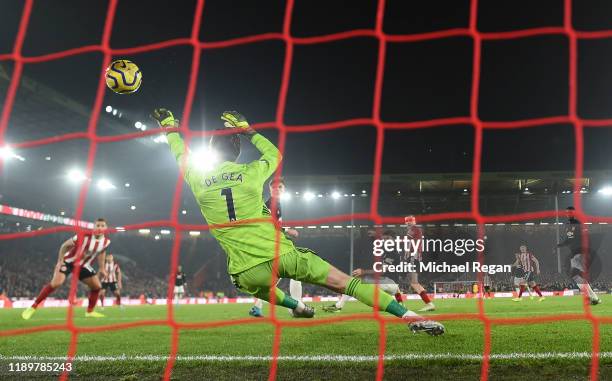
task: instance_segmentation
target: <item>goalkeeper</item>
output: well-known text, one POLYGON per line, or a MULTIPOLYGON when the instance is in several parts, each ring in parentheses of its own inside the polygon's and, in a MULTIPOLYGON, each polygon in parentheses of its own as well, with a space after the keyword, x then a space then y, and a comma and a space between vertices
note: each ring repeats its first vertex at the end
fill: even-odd
MULTIPOLYGON (((222 113, 225 128, 233 128, 236 133, 215 135, 210 138, 209 147, 217 154, 219 161, 211 171, 197 171, 185 158, 187 150, 177 130, 178 121, 168 109, 155 109, 152 116, 161 127, 166 129, 167 139, 171 150, 183 171, 185 180, 189 185, 209 226, 224 225, 210 230, 228 256, 228 270, 234 284, 241 291, 292 310, 295 317, 313 318, 315 309, 285 294, 277 287, 271 288, 273 272, 273 260, 277 249, 279 257, 276 278, 289 278, 325 287, 335 292, 347 294, 370 306, 374 305, 376 285, 364 284, 359 280, 340 271, 307 249, 297 248, 278 229, 264 204, 263 189, 265 182, 275 171, 281 159, 280 152, 271 142, 251 128, 243 116, 234 111, 222 113), (235 163, 241 151, 240 135, 245 136, 262 155, 259 159, 247 164, 235 163)), ((378 307, 382 310, 409 321, 412 332, 423 331, 435 336, 444 333, 444 326, 436 322, 423 320, 385 293, 380 292, 378 296, 378 307)))

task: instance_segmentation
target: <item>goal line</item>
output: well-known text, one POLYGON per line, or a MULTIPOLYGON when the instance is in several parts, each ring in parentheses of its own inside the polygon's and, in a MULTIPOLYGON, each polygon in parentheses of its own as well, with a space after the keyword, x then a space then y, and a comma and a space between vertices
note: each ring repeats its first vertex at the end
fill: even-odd
MULTIPOLYGON (((524 359, 528 360, 561 359, 591 359, 592 352, 545 352, 535 353, 517 352, 515 353, 491 354, 489 360, 516 360, 524 359)), ((371 355, 328 355, 296 355, 278 356, 278 361, 291 362, 377 362, 379 356, 371 355)), ((411 353, 407 354, 392 354, 383 356, 388 361, 405 360, 483 360, 483 354, 468 354, 442 353, 436 354, 411 353)), ((244 361, 259 362, 268 362, 272 360, 272 356, 237 355, 178 355, 175 360, 191 362, 195 361, 212 362, 240 362, 244 361)), ((139 361, 159 362, 168 360, 168 355, 129 355, 101 356, 79 355, 74 358, 74 362, 106 362, 139 361)), ((0 361, 66 361, 66 356, 0 356, 0 361)), ((612 352, 599 352, 599 358, 612 359, 612 352)))

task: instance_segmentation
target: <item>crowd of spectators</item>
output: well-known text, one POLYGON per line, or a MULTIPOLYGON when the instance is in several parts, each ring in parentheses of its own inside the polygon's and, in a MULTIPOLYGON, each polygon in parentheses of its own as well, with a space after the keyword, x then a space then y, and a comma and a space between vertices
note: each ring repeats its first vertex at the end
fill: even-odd
MULTIPOLYGON (((548 291, 561 291, 571 289, 577 289, 577 285, 565 274, 561 274, 556 272, 546 272, 541 274, 535 278, 541 289, 548 291)), ((592 284, 593 289, 600 291, 608 291, 612 290, 612 285, 611 276, 607 275, 608 276, 601 276, 594 282, 592 284)), ((514 283, 509 279, 504 279, 495 286, 495 282, 493 286, 501 291, 508 291, 514 289, 514 283)))
MULTIPOLYGON (((556 272, 544 272, 533 279, 539 284, 541 289, 545 291, 561 291, 573 289, 578 289, 577 285, 565 274, 556 272)), ((516 289, 512 276, 505 275, 501 276, 490 276, 492 283, 492 291, 498 292, 511 291, 516 289)), ((612 292, 612 274, 602 274, 591 284, 594 290, 602 292, 612 292)), ((477 282, 477 278, 470 278, 469 280, 464 279, 462 284, 456 287, 462 288, 462 292, 466 292, 468 287, 477 282)), ((449 282, 448 285, 451 289, 451 283, 454 279, 449 278, 446 280, 437 280, 438 284, 438 291, 442 282, 449 282)), ((427 282, 426 288, 432 293, 434 289, 434 282, 427 282)))
MULTIPOLYGON (((26 255, 8 252, 0 256, 0 289, 8 296, 14 298, 31 298, 36 297, 42 287, 50 281, 57 259, 55 255, 44 252, 30 252, 26 255)), ((159 297, 167 295, 168 282, 147 272, 132 262, 126 262, 121 264, 123 275, 123 295, 137 297, 141 295, 148 297, 159 297)), ((53 297, 64 298, 69 294, 70 283, 66 282, 63 286, 54 292, 53 297)), ((87 295, 87 289, 79 282, 77 295, 87 295)))
MULTIPOLYGON (((156 240, 152 234, 148 236, 127 232, 112 235, 111 249, 122 269, 124 278, 122 294, 135 298, 142 295, 152 298, 168 296, 169 277, 172 248, 172 235, 156 240)), ((12 298, 33 298, 50 279, 57 260, 57 251, 60 245, 70 234, 63 233, 46 235, 32 238, 3 241, 0 259, 0 291, 12 298)), ((232 297, 238 295, 227 274, 227 258, 218 245, 207 233, 197 238, 185 237, 181 246, 179 262, 187 276, 187 296, 218 295, 232 297)), ((576 287, 567 275, 556 273, 556 256, 551 255, 549 241, 541 243, 535 238, 528 239, 513 230, 489 231, 487 243, 487 263, 508 264, 513 261, 516 246, 526 241, 540 260, 542 273, 538 278, 543 290, 559 291, 576 287)), ((324 230, 304 229, 296 244, 314 249, 320 256, 344 271, 350 271, 350 253, 349 236, 345 230, 328 229, 324 230)), ((361 229, 355 234, 353 267, 371 267, 373 235, 366 229, 361 229)), ((612 289, 612 269, 604 267, 602 273, 593 283, 594 288, 603 291, 612 289)), ((507 291, 514 289, 510 274, 500 274, 492 276, 494 290, 507 291)), ((466 228, 456 229, 453 233, 438 229, 425 231, 429 237, 442 236, 465 238, 472 233, 466 228)), ((456 280, 457 274, 449 274, 435 278, 422 277, 421 282, 433 292, 433 282, 456 280)), ((304 285, 304 295, 329 295, 330 292, 320 287, 304 285)), ((454 258, 435 254, 432 260, 468 260, 467 256, 454 258)), ((54 293, 53 297, 66 297, 70 288, 66 285, 54 293)), ((86 289, 80 284, 79 295, 86 295, 86 289)), ((474 280, 473 274, 466 274, 463 280, 474 280)), ((285 281, 280 284, 281 288, 287 289, 285 281)))

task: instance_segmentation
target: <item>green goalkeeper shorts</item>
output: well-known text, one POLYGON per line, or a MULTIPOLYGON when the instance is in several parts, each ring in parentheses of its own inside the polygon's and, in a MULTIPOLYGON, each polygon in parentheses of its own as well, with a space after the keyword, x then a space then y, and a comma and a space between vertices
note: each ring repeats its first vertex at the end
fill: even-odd
MULTIPOLYGON (((294 250, 279 257, 276 278, 287 278, 305 282, 311 284, 325 286, 331 265, 317 255, 310 249, 296 247, 294 250)), ((270 260, 253 267, 240 273, 231 275, 234 285, 243 292, 253 295, 260 295, 269 291, 271 286, 274 260, 270 260)))

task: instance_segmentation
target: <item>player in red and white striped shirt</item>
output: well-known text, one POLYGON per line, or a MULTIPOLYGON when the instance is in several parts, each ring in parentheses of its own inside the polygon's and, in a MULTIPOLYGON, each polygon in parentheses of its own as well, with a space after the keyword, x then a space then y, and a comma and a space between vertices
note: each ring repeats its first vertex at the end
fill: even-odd
POLYGON ((100 274, 104 277, 106 274, 104 263, 107 249, 111 241, 104 234, 108 226, 105 219, 100 218, 96 220, 94 230, 81 236, 76 235, 62 244, 59 251, 58 260, 54 270, 53 277, 50 283, 44 286, 32 306, 25 310, 22 314, 22 318, 26 320, 30 319, 35 312, 38 305, 48 297, 54 290, 63 285, 68 275, 71 275, 77 260, 81 265, 79 275, 79 279, 90 288, 89 298, 89 304, 85 316, 97 318, 104 317, 104 315, 94 311, 101 287, 101 283, 93 267, 93 262, 97 257, 100 274))
MULTIPOLYGON (((416 219, 413 215, 405 216, 405 223, 407 226, 407 237, 413 242, 412 245, 413 249, 405 254, 409 256, 408 260, 415 265, 418 270, 419 264, 422 260, 422 247, 420 243, 423 238, 423 233, 421 228, 416 225, 416 219)), ((421 312, 430 311, 435 311, 435 306, 424 287, 418 282, 418 274, 415 270, 414 272, 410 272, 409 277, 410 286, 421 298, 425 305, 422 309, 418 310, 421 312)))
POLYGON ((122 275, 121 270, 117 262, 114 260, 114 256, 109 253, 106 256, 104 265, 106 276, 101 278, 102 284, 102 289, 100 293, 100 301, 103 308, 104 306, 104 300, 106 295, 106 291, 110 289, 116 297, 116 305, 121 307, 121 295, 120 291, 122 288, 122 275))
POLYGON ((539 296, 539 301, 545 300, 538 285, 535 280, 535 276, 540 274, 539 262, 535 256, 531 252, 527 251, 527 245, 521 245, 519 249, 519 253, 516 253, 516 259, 513 266, 521 268, 524 272, 524 276, 520 282, 520 287, 518 297, 512 300, 518 302, 522 301, 522 294, 525 290, 528 284, 539 296))

